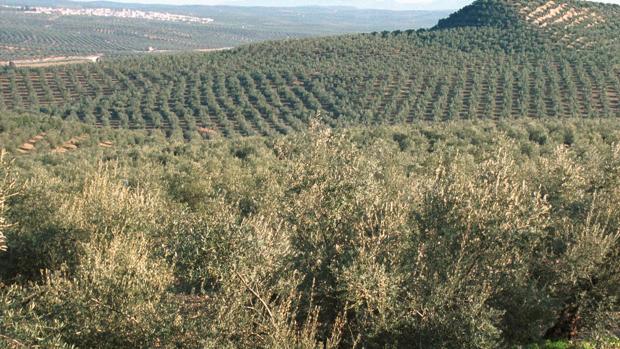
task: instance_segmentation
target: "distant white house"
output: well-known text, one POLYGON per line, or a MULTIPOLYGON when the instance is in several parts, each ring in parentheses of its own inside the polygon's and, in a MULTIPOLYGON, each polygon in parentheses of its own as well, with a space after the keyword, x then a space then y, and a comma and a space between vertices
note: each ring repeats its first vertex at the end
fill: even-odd
POLYGON ((68 8, 46 7, 31 7, 24 13, 56 15, 65 16, 87 16, 110 17, 165 21, 176 22, 182 22, 202 24, 208 24, 215 21, 212 18, 198 17, 161 12, 146 11, 126 9, 92 8, 68 8))

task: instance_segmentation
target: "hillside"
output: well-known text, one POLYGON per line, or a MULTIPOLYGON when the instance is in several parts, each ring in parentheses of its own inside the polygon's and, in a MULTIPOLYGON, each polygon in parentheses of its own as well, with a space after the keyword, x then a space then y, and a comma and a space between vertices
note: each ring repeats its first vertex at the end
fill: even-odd
MULTIPOLYGON (((162 129, 169 134, 180 133, 187 138, 243 135, 268 135, 285 134, 305 128, 309 117, 319 112, 330 125, 411 123, 419 120, 434 121, 482 118, 495 119, 561 117, 620 117, 620 63, 616 41, 609 40, 585 50, 555 43, 548 27, 540 27, 549 19, 539 20, 516 7, 498 6, 503 1, 479 1, 443 21, 433 30, 385 32, 299 40, 289 40, 250 45, 226 52, 206 54, 168 55, 126 59, 96 64, 67 66, 44 69, 5 69, 0 76, 0 108, 35 111, 73 120, 82 120, 93 125, 139 129, 162 129), (489 25, 471 25, 476 12, 479 24, 482 20, 489 25), (515 23, 512 27, 497 23, 515 23), (494 18, 480 17, 484 13, 494 18)), ((617 5, 588 5, 607 16, 605 24, 617 23, 617 5)), ((578 25, 579 33, 597 38, 596 26, 578 25)), ((620 37, 618 30, 605 26, 606 37, 620 37)), ((534 9, 536 15, 547 12, 534 9)))
MULTIPOLYGON (((108 56, 85 64, 57 61, 38 67, 9 64, 0 68, 0 348, 101 349, 117 348, 398 349, 620 349, 620 56, 617 6, 573 2, 477 1, 428 30, 380 30, 369 33, 267 41, 214 52, 163 52, 108 56)), ((89 30, 98 26, 95 16, 72 44, 67 31, 43 30, 34 35, 0 30, 0 35, 53 49, 81 51, 100 38, 89 30)), ((125 33, 105 43, 127 49, 146 43, 139 28, 150 20, 143 18, 129 26, 105 27, 125 33)), ((122 12, 114 14, 166 19, 148 27, 166 37, 183 34, 171 29, 176 17, 158 17, 171 7, 155 6, 159 14, 122 12)), ((266 33, 248 27, 247 32, 232 31, 235 38, 266 33)), ((295 9, 278 18, 294 22, 295 9)), ((0 23, 15 20, 0 14, 0 23)), ((277 21, 260 28, 277 28, 277 21)))
POLYGON ((560 44, 570 48, 584 49, 593 48, 617 48, 620 43, 620 6, 616 5, 576 0, 546 0, 524 1, 498 0, 481 0, 467 6, 439 22, 435 29, 443 29, 469 27, 483 27, 487 26, 513 30, 527 30, 534 31, 548 38, 550 43, 560 44))
POLYGON ((446 13, 429 11, 373 11, 334 7, 274 8, 252 8, 228 6, 151 6, 105 2, 94 3, 65 1, 61 2, 21 0, 17 1, 0 1, 0 65, 4 62, 52 56, 102 55, 109 57, 143 54, 152 51, 189 51, 238 46, 261 41, 375 31, 375 30, 431 27, 446 13), (162 15, 149 17, 164 19, 173 16, 182 16, 206 22, 196 22, 131 18, 131 12, 154 12, 162 15), (95 16, 83 15, 100 12, 111 13, 115 11, 121 14, 116 16, 95 16))

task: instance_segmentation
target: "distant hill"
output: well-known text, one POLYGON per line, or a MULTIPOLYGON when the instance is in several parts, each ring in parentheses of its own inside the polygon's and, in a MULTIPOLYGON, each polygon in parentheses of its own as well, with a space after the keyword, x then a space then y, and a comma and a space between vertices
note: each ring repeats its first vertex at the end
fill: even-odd
POLYGON ((5 69, 0 75, 1 97, 0 109, 27 110, 101 126, 165 131, 168 135, 181 134, 187 138, 223 136, 270 135, 284 134, 304 129, 310 117, 319 112, 329 125, 388 124, 475 119, 620 117, 620 56, 618 52, 618 6, 576 2, 528 3, 522 8, 516 2, 480 0, 445 19, 431 30, 384 31, 309 39, 292 39, 245 45, 231 51, 205 54, 161 55, 136 57, 93 64, 37 69, 5 69))
POLYGON ((489 26, 513 30, 534 30, 548 37, 551 42, 561 44, 570 48, 617 47, 620 43, 620 6, 587 1, 567 0, 520 0, 516 1, 506 0, 479 0, 444 19, 439 21, 435 29, 443 29, 465 27, 480 27, 489 26))
MULTIPOLYGON (((425 1, 422 5, 414 3, 409 3, 397 0, 295 0, 287 2, 280 0, 234 0, 228 2, 230 7, 267 7, 271 8, 294 7, 315 7, 371 9, 376 10, 405 11, 418 11, 422 9, 430 11, 446 11, 451 12, 458 8, 467 4, 467 0, 450 1, 451 6, 446 6, 446 2, 442 0, 433 0, 425 1)), ((204 7, 225 7, 227 6, 191 5, 180 6, 159 4, 144 4, 125 2, 104 1, 38 0, 3 0, 2 3, 13 4, 20 4, 27 3, 34 6, 70 6, 89 7, 106 6, 123 7, 142 8, 146 7, 151 8, 159 8, 182 7, 188 8, 195 7, 199 8, 204 7)))
POLYGON ((131 55, 145 53, 148 49, 172 51, 187 51, 238 46, 261 41, 389 30, 430 27, 448 13, 427 11, 397 11, 360 10, 348 7, 282 7, 278 8, 215 6, 182 6, 131 4, 123 3, 23 0, 15 1, 7 0, 0 3, 11 6, 23 6, 69 8, 100 8, 144 10, 211 18, 216 21, 207 25, 190 23, 153 21, 127 18, 29 14, 15 8, 0 7, 0 61, 27 59, 51 56, 79 56, 99 54, 109 56, 131 55))

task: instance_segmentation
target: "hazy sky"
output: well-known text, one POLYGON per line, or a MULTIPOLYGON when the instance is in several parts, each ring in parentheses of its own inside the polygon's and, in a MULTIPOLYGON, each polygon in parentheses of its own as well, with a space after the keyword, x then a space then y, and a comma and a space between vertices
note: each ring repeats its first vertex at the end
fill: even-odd
MULTIPOLYGON (((471 0, 117 0, 115 1, 128 2, 155 3, 180 4, 225 5, 249 5, 272 6, 298 6, 302 5, 341 6, 353 6, 361 8, 372 8, 395 9, 405 10, 408 9, 454 9, 459 8, 472 2, 471 0)), ((604 2, 620 4, 620 0, 609 0, 604 2)))

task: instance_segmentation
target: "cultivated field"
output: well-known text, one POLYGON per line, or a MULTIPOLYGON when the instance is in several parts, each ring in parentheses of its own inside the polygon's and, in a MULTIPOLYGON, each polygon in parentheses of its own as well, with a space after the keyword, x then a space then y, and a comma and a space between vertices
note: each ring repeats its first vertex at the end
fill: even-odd
MULTIPOLYGON (((535 349, 620 349, 620 6, 569 0, 477 0, 427 30, 383 30, 324 37, 320 21, 333 21, 340 30, 349 26, 338 19, 353 10, 355 23, 366 15, 358 10, 327 8, 279 9, 229 9, 228 17, 216 14, 206 27, 215 30, 224 17, 231 21, 219 37, 168 21, 154 26, 122 19, 116 27, 93 19, 79 36, 80 16, 39 18, 45 30, 24 22, 0 33, 8 51, 27 53, 29 61, 0 66, 0 348, 241 348, 352 349, 356 348, 535 349), (219 52, 194 52, 227 42, 236 44, 277 37, 287 39, 242 45, 219 52), (77 63, 93 49, 104 55, 98 62, 77 63), (317 23, 307 13, 329 13, 317 23), (37 61, 37 55, 60 58, 37 61), (243 28, 251 17, 256 27, 243 28)), ((188 7, 189 16, 209 17, 205 7, 188 7)), ((170 7, 153 5, 153 11, 169 13, 170 7)), ((0 24, 21 19, 0 15, 0 24)))
MULTIPOLYGON (((347 8, 258 8, 205 6, 162 6, 157 13, 168 13, 186 18, 205 18, 214 17, 214 21, 206 24, 198 22, 132 18, 77 15, 63 15, 59 13, 32 13, 27 9, 0 7, 0 61, 6 61, 65 56, 88 56, 97 54, 112 57, 141 54, 152 50, 175 51, 187 51, 231 47, 261 41, 391 29, 401 29, 415 27, 429 27, 447 13, 418 11, 403 12, 376 11, 372 12, 347 8)), ((59 1, 49 5, 64 8, 72 13, 89 13, 105 5, 112 12, 124 13, 122 4, 99 2, 97 6, 85 3, 59 1)), ((126 4, 128 13, 141 13, 142 8, 126 4)))

